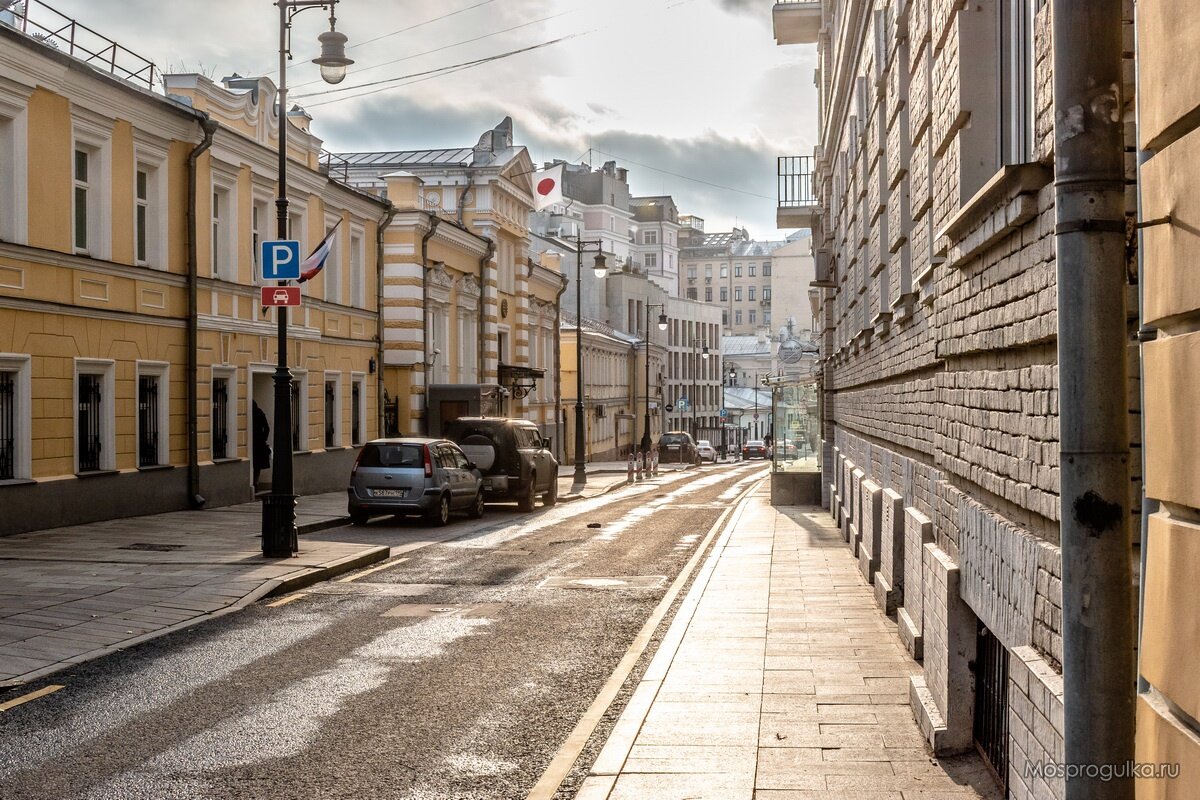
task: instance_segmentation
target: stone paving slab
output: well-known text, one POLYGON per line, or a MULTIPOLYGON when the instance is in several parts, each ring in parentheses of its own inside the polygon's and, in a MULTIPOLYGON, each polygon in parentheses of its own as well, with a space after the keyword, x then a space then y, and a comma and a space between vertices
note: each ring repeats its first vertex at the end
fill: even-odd
POLYGON ((693 583, 663 641, 577 795, 577 800, 704 798, 760 800, 998 800, 1000 794, 979 757, 932 758, 908 706, 907 678, 920 671, 897 638, 895 627, 877 608, 872 588, 864 582, 838 531, 820 509, 774 509, 766 491, 760 490, 738 509, 693 583))

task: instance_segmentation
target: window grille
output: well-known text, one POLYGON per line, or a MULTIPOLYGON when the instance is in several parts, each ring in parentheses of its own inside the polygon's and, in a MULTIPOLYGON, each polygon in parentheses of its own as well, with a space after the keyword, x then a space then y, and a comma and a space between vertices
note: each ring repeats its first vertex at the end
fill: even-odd
POLYGON ((15 478, 16 416, 16 386, 15 373, 10 371, 0 371, 0 480, 10 480, 15 478))
POLYGON ((325 425, 325 434, 324 441, 326 449, 336 446, 336 382, 325 381, 325 403, 324 407, 325 425))
POLYGON ((224 459, 229 457, 228 440, 228 380, 220 379, 213 382, 212 415, 212 458, 217 459, 224 459))
POLYGON ((159 462, 159 380, 157 376, 139 376, 138 388, 138 467, 156 466, 159 462))
POLYGON ((351 438, 353 444, 360 444, 362 440, 361 435, 361 396, 362 384, 359 382, 352 383, 351 412, 351 438))
POLYGON ((103 376, 96 374, 80 374, 78 378, 78 459, 80 472, 98 471, 101 467, 102 435, 102 418, 101 413, 103 376))

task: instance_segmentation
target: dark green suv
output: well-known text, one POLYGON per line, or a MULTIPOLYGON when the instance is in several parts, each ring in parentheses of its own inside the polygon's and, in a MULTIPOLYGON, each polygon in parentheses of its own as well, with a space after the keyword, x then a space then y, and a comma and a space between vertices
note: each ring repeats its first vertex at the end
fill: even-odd
POLYGON ((539 495, 547 507, 556 504, 559 465, 537 426, 532 422, 524 419, 489 417, 461 417, 444 424, 444 435, 457 444, 482 473, 485 496, 488 501, 516 501, 522 511, 532 511, 539 495))

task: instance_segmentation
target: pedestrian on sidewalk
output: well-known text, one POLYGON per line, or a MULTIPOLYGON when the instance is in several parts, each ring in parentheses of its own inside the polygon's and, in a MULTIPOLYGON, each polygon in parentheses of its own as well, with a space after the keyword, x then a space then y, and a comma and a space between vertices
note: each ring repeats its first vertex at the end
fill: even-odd
POLYGON ((256 402, 252 402, 252 434, 253 438, 252 445, 253 480, 254 489, 258 490, 259 477, 262 470, 270 468, 271 456, 271 449, 269 444, 270 430, 270 425, 265 414, 256 402))

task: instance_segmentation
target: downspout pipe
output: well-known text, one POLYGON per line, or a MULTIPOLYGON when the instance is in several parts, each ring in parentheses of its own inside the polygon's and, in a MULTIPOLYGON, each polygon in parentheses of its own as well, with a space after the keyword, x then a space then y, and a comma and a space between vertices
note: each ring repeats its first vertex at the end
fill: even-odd
POLYGON ((376 296, 377 342, 376 365, 377 425, 377 436, 381 437, 385 435, 385 422, 386 418, 385 395, 386 388, 384 379, 385 369, 385 338, 386 330, 383 317, 384 302, 385 250, 385 236, 387 230, 397 213, 396 207, 389 202, 387 210, 379 223, 376 234, 376 277, 377 289, 376 296))
MULTIPOLYGON (((1068 765, 1131 763, 1134 757, 1135 672, 1129 498, 1130 477, 1127 392, 1126 244, 1124 143, 1120 89, 1122 82, 1122 0, 1052 0, 1055 133, 1055 189, 1060 438, 1065 758, 1068 765)), ((1131 776, 1105 781, 1080 769, 1066 778, 1066 800, 1133 800, 1135 787, 1131 776)))
POLYGON ((189 152, 187 164, 188 196, 187 225, 187 347, 186 364, 187 436, 187 467, 188 503, 191 508, 202 508, 207 501, 200 493, 198 429, 198 305, 197 190, 197 166, 199 157, 210 148, 219 124, 205 114, 199 121, 203 138, 199 144, 189 152))
POLYGON ((486 279, 486 273, 487 265, 496 253, 496 243, 488 237, 486 243, 486 250, 479 263, 479 275, 480 289, 477 319, 477 366, 478 384, 483 385, 486 374, 485 365, 485 317, 484 313, 487 288, 486 279))
POLYGON ((423 368, 425 399, 425 408, 424 425, 427 435, 433 435, 430 429, 429 408, 429 388, 431 384, 430 343, 428 286, 429 282, 428 259, 428 242, 435 234, 441 222, 441 218, 433 213, 429 214, 430 226, 427 232, 422 236, 421 247, 422 292, 423 368))
POLYGON ((565 463, 565 445, 563 441, 564 431, 563 425, 565 409, 560 410, 561 400, 561 299, 569 285, 569 280, 564 276, 560 274, 560 288, 556 294, 555 305, 554 357, 555 361, 554 370, 555 435, 555 439, 558 452, 557 456, 560 463, 565 463))

